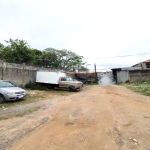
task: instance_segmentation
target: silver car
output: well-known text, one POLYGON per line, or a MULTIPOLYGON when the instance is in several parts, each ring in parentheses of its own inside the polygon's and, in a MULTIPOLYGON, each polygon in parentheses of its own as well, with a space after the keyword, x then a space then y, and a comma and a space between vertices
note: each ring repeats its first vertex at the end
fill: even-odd
POLYGON ((22 99, 26 96, 26 93, 24 89, 18 87, 12 83, 8 81, 0 80, 0 103, 4 103, 6 101, 13 101, 17 100, 22 99))

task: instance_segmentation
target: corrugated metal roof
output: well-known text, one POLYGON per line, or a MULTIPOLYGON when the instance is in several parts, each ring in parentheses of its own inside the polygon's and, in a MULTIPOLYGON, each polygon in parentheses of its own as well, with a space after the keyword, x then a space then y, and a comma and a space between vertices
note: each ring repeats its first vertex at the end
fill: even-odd
POLYGON ((121 68, 121 70, 142 70, 142 67, 128 67, 126 68, 121 68))

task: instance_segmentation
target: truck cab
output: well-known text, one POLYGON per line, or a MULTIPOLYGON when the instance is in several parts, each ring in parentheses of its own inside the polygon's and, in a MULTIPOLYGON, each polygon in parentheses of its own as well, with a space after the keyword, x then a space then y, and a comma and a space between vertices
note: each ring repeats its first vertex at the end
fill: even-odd
POLYGON ((81 90, 83 86, 83 83, 79 81, 75 80, 70 77, 61 77, 60 76, 59 80, 58 84, 59 82, 59 87, 63 88, 67 88, 71 91, 74 91, 81 90))

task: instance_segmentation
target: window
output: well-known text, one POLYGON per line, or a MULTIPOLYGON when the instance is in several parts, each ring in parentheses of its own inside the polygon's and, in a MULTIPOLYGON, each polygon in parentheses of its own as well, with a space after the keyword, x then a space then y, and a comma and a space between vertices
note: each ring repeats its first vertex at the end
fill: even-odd
POLYGON ((15 87, 15 85, 8 81, 0 81, 0 87, 15 87))
POLYGON ((61 81, 66 81, 66 78, 61 78, 61 81))
POLYGON ((146 68, 150 68, 150 62, 147 62, 146 64, 146 68))

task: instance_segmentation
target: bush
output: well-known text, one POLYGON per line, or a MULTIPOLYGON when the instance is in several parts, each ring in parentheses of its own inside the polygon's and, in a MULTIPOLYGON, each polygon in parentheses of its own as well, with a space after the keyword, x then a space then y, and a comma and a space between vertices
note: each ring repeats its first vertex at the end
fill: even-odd
POLYGON ((26 90, 27 89, 34 90, 47 90, 49 89, 45 86, 39 85, 41 84, 33 83, 31 81, 25 85, 26 90))

